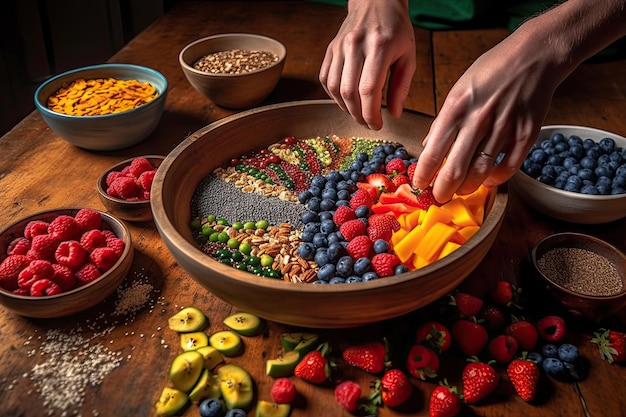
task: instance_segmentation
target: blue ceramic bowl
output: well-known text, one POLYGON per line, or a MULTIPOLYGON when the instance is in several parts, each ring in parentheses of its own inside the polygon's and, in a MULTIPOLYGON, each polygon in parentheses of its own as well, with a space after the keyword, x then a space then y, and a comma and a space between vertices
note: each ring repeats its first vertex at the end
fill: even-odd
POLYGON ((52 130, 61 137, 77 147, 98 151, 114 150, 126 148, 138 143, 147 138, 156 128, 161 118, 164 108, 168 87, 168 81, 162 74, 153 69, 135 65, 114 63, 90 66, 68 71, 50 78, 38 87, 34 95, 35 106, 43 118, 52 130), (48 98, 58 90, 64 83, 69 84, 78 79, 106 78, 111 77, 118 79, 132 79, 152 84, 158 92, 158 96, 147 103, 130 110, 113 114, 89 116, 80 116, 68 115, 52 111, 46 105, 48 98))

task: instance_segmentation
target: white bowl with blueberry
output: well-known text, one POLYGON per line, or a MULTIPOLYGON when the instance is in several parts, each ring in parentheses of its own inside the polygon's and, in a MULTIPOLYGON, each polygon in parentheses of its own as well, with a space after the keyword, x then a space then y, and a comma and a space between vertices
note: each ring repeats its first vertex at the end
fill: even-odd
POLYGON ((611 132, 589 127, 568 125, 550 125, 542 127, 534 145, 528 153, 523 165, 510 181, 512 187, 527 204, 546 215, 567 222, 582 224, 600 224, 618 220, 626 216, 626 138, 611 132))

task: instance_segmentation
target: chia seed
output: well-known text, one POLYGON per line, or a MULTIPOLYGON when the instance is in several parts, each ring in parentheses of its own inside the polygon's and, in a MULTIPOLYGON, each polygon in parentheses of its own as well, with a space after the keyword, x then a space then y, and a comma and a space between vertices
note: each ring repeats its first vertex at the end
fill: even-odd
POLYGON ((559 285, 571 291, 585 295, 594 296, 613 296, 623 291, 623 280, 616 268, 607 258, 591 251, 579 248, 556 248, 548 251, 537 260, 537 265, 547 278, 559 285))

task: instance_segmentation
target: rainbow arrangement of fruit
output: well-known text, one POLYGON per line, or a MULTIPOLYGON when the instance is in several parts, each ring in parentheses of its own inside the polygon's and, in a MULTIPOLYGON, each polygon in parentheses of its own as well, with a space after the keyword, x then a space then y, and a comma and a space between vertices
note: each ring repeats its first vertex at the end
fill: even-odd
POLYGON ((492 192, 483 186, 470 195, 455 195, 449 202, 441 203, 434 199, 431 188, 416 190, 410 184, 417 160, 401 144, 378 140, 328 136, 302 139, 288 137, 266 148, 231 160, 228 167, 218 168, 199 186, 192 203, 192 228, 197 242, 206 253, 223 263, 257 275, 299 282, 322 284, 354 283, 396 275, 422 268, 452 253, 470 239, 481 228, 492 192), (218 199, 214 199, 215 193, 200 189, 212 182, 221 182, 229 192, 218 199), (260 218, 254 216, 267 216, 267 206, 284 214, 284 218, 260 218), (239 199, 244 194, 257 194, 266 201, 255 201, 239 199), (213 195, 213 201, 205 201, 208 195, 213 195))

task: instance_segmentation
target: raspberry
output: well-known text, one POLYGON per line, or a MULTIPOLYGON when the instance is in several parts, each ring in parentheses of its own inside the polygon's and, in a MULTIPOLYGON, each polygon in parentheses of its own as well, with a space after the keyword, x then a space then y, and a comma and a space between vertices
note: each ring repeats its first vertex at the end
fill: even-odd
POLYGON ((107 229, 105 229, 101 230, 104 235, 105 235, 107 240, 115 238, 117 238, 117 236, 112 231, 107 229))
POLYGON ((138 178, 137 181, 138 184, 143 191, 147 191, 149 194, 156 172, 157 171, 153 169, 153 170, 143 172, 138 178))
POLYGON ((112 183, 109 187, 109 189, 113 190, 114 194, 120 198, 126 200, 132 198, 137 198, 139 192, 139 188, 133 178, 125 176, 120 176, 112 182, 112 183))
POLYGON ((15 254, 7 256, 0 264, 0 287, 8 291, 12 291, 18 288, 18 277, 21 271, 30 264, 31 260, 24 255, 15 254))
POLYGON ((34 282, 43 279, 50 280, 54 275, 54 269, 49 261, 38 259, 30 262, 30 264, 23 269, 19 274, 17 279, 19 287, 27 289, 31 288, 34 282))
POLYGON ((363 189, 358 189, 351 198, 349 202, 350 207, 354 209, 358 207, 363 205, 369 207, 371 207, 374 203, 374 199, 371 194, 363 189))
POLYGON ((100 248, 95 248, 89 255, 89 260, 103 273, 107 271, 116 263, 119 258, 114 249, 107 247, 100 248))
POLYGON ((48 234, 48 223, 40 220, 33 220, 26 225, 24 231, 24 236, 28 239, 32 240, 35 236, 43 234, 48 234))
POLYGON ((66 266, 61 265, 57 264, 51 264, 54 270, 54 274, 51 280, 61 287, 62 291, 68 291, 74 288, 76 284, 76 280, 74 274, 72 270, 66 266))
POLYGON ((144 157, 135 157, 128 168, 129 173, 137 179, 143 173, 147 171, 151 171, 155 170, 151 163, 144 157))
POLYGON ((105 234, 100 230, 96 229, 92 229, 84 233, 83 234, 80 239, 80 245, 88 252, 92 252, 95 248, 100 247, 107 247, 107 238, 105 234))
POLYGON ((82 232, 84 232, 95 229, 100 229, 102 225, 102 217, 100 213, 92 209, 87 208, 83 208, 76 213, 74 217, 80 228, 82 232))
POLYGON ((373 256, 371 262, 372 267, 375 272, 381 277, 390 276, 394 274, 394 268, 401 262, 396 255, 388 253, 381 253, 373 256))
POLYGON ((18 237, 9 243, 6 251, 7 255, 25 255, 30 250, 31 244, 30 240, 24 237, 18 237))
POLYGON ((48 296, 58 294, 62 292, 61 287, 51 280, 47 279, 40 279, 35 281, 30 288, 30 295, 39 297, 40 296, 48 296))
POLYGON ((353 209, 347 206, 338 206, 333 216, 333 221, 339 226, 350 220, 356 219, 356 215, 353 209))
POLYGON ((346 241, 350 241, 357 236, 364 235, 366 234, 366 226, 364 222, 360 220, 356 219, 348 221, 340 226, 340 232, 346 241))
POLYGON ((122 176, 126 176, 127 175, 123 173, 118 171, 112 171, 108 173, 105 180, 107 187, 111 186, 111 185, 115 179, 122 176))
POLYGON ((91 263, 86 263, 75 273, 75 277, 78 285, 84 285, 95 280, 102 275, 96 266, 91 263))
POLYGON ((361 394, 361 389, 359 385, 355 382, 350 380, 346 380, 337 385, 334 391, 334 396, 337 402, 345 409, 351 412, 357 411, 358 407, 358 402, 360 398, 361 394))
POLYGON ((59 241, 74 240, 78 239, 80 235, 80 228, 77 222, 74 217, 67 215, 58 215, 55 219, 51 221, 48 227, 48 233, 53 237, 59 241))
POLYGON ((381 239, 388 241, 391 239, 393 232, 400 229, 400 225, 397 219, 393 215, 383 214, 374 214, 368 220, 368 225, 367 232, 371 241, 375 241, 381 239))
POLYGON ((367 235, 355 236, 346 247, 347 252, 351 256, 354 261, 360 258, 364 258, 369 256, 370 251, 372 247, 372 242, 367 235))
POLYGON ((33 238, 31 244, 31 249, 28 251, 27 256, 32 259, 53 259, 58 243, 58 242, 52 235, 48 234, 41 234, 43 235, 38 235, 33 238))
POLYGON ((106 246, 109 248, 113 249, 118 257, 119 258, 122 254, 125 248, 125 244, 123 240, 118 238, 108 238, 107 241, 106 246))
POLYGON ((297 396, 297 392, 295 386, 291 380, 285 377, 277 378, 271 388, 271 397, 273 402, 277 404, 288 404, 294 402, 297 396))
POLYGON ((55 258, 58 264, 68 267, 72 269, 77 269, 83 265, 87 257, 87 252, 79 242, 74 240, 68 240, 60 243, 55 252, 55 258))

